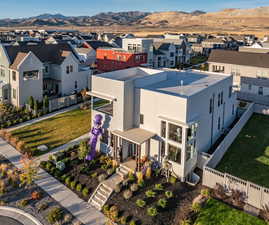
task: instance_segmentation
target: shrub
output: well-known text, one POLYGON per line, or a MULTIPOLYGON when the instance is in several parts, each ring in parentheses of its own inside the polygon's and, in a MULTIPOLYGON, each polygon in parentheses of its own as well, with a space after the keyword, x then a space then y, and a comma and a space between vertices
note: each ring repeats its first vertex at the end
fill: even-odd
POLYGON ((135 220, 131 220, 129 224, 130 225, 136 225, 136 221, 135 220))
POLYGON ((136 173, 137 179, 138 184, 139 183, 143 181, 144 180, 143 175, 143 173, 142 172, 138 172, 136 173))
POLYGON ((127 222, 127 218, 125 216, 121 216, 120 219, 120 224, 125 225, 127 222))
POLYGON ((99 173, 95 172, 91 174, 92 179, 93 178, 96 178, 98 174, 99 173))
POLYGON ((155 207, 151 207, 147 209, 147 214, 152 217, 155 217, 158 213, 157 209, 155 207))
POLYGON ((70 186, 71 181, 71 177, 70 176, 65 179, 65 184, 68 186, 70 186))
POLYGON ((165 198, 161 198, 160 200, 159 198, 157 205, 162 208, 166 208, 167 206, 167 200, 165 198))
POLYGON ((130 190, 125 190, 123 194, 123 197, 127 200, 131 198, 133 194, 134 193, 130 190))
POLYGON ((78 157, 80 160, 84 160, 85 159, 88 152, 88 146, 86 141, 82 141, 82 143, 81 141, 78 149, 78 157))
POLYGON ((47 216, 47 219, 49 223, 53 224, 57 222, 58 222, 63 219, 63 212, 61 208, 57 207, 56 207, 52 209, 51 209, 47 216))
POLYGON ((77 181, 72 181, 70 184, 71 189, 75 189, 77 183, 75 182, 77 181))
POLYGON ((169 191, 166 191, 165 194, 166 198, 168 198, 168 199, 173 197, 173 192, 169 191))
MULTIPOLYGON (((183 219, 185 220, 181 220, 180 225, 191 225, 191 221, 188 219, 183 219)), ((198 225, 198 224, 197 223, 197 225, 198 225)))
POLYGON ((161 191, 165 190, 164 189, 163 185, 161 184, 155 184, 154 190, 161 191))
POLYGON ((110 207, 109 211, 109 215, 110 219, 113 219, 111 220, 116 221, 118 217, 119 213, 119 211, 117 207, 117 206, 114 205, 110 207))
POLYGON ((116 192, 114 193, 120 193, 121 191, 121 187, 122 189, 121 184, 117 184, 115 187, 114 191, 116 192))
POLYGON ((156 196, 156 192, 152 191, 153 190, 147 190, 149 191, 145 191, 147 192, 145 193, 148 198, 152 198, 156 196))
POLYGON ((145 182, 142 180, 140 181, 138 181, 138 186, 142 188, 143 187, 145 186, 145 182))
POLYGON ((98 181, 99 183, 103 182, 106 178, 107 177, 106 174, 100 174, 98 177, 98 181))
POLYGON ((143 208, 146 204, 146 202, 145 201, 141 199, 137 199, 136 204, 138 207, 143 208))
POLYGON ((136 192, 138 189, 138 185, 137 184, 133 184, 130 186, 130 190, 133 192, 136 192))
POLYGON ((110 205, 104 205, 103 208, 104 215, 108 216, 110 207, 108 206, 110 205))
POLYGON ((76 191, 79 192, 81 192, 82 188, 82 184, 78 183, 76 187, 76 191))
POLYGON ((131 172, 129 172, 128 177, 129 181, 131 181, 131 182, 135 181, 135 177, 133 173, 131 172))
POLYGON ((171 184, 175 184, 177 182, 177 178, 173 176, 172 175, 169 179, 169 181, 171 184))
POLYGON ((6 204, 7 203, 3 200, 0 200, 0 206, 5 206, 6 204))
POLYGON ((18 201, 17 205, 22 208, 26 207, 29 203, 29 199, 21 199, 23 200, 18 201))
POLYGON ((47 202, 44 202, 40 204, 37 206, 38 211, 42 211, 46 210, 49 206, 47 202))
POLYGON ((60 179, 61 181, 65 181, 65 180, 68 176, 69 175, 65 174, 61 176, 60 179))
POLYGON ((152 175, 152 172, 151 167, 148 167, 146 171, 145 177, 147 178, 145 179, 150 179, 152 175))
POLYGON ((115 170, 112 168, 111 168, 107 170, 107 175, 109 176, 113 174, 115 170))
POLYGON ((209 198, 210 196, 210 190, 207 188, 205 188, 201 190, 201 195, 204 197, 209 198))
POLYGON ((41 193, 37 191, 35 191, 31 193, 31 197, 33 200, 37 200, 41 198, 41 193))
POLYGON ((87 197, 89 195, 89 191, 88 188, 84 187, 82 191, 82 195, 85 197, 87 197))
POLYGON ((65 222, 63 223, 67 223, 71 222, 72 218, 72 215, 68 214, 64 215, 63 221, 65 222))
POLYGON ((51 170, 52 166, 53 166, 51 162, 47 162, 46 165, 46 170, 49 171, 51 170))
POLYGON ((201 205, 200 204, 196 202, 197 203, 193 203, 192 205, 192 209, 195 213, 199 213, 201 210, 201 205))

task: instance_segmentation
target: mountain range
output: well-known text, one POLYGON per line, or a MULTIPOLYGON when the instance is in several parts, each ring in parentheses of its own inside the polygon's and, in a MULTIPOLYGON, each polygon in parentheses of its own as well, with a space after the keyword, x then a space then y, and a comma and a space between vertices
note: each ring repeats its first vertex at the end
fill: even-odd
POLYGON ((125 26, 140 28, 197 28, 197 27, 205 29, 217 28, 237 30, 238 29, 269 29, 269 7, 258 7, 260 8, 246 9, 227 9, 216 12, 204 12, 199 10, 192 12, 177 11, 159 12, 143 12, 137 11, 100 13, 93 16, 66 16, 59 14, 43 14, 38 16, 18 19, 4 19, 0 20, 0 27, 16 27, 49 26, 77 26, 86 27, 97 26, 101 27, 118 26, 125 26))

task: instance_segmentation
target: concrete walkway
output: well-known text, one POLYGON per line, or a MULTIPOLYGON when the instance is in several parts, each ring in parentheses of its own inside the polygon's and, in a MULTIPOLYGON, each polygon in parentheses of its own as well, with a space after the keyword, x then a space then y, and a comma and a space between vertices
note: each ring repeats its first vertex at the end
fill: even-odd
MULTIPOLYGON (((54 199, 71 213, 75 217, 79 220, 86 225, 101 225, 105 224, 105 216, 94 208, 89 206, 85 201, 81 199, 74 193, 42 169, 39 169, 39 179, 35 183, 41 188, 45 191, 54 199)), ((22 167, 20 160, 22 155, 14 148, 2 139, 0 137, 0 154, 9 160, 15 167, 20 168, 22 167)))
POLYGON ((57 115, 60 114, 73 110, 79 108, 80 104, 76 104, 76 105, 71 106, 54 112, 47 114, 41 117, 30 120, 16 125, 6 129, 8 131, 10 131, 27 126, 40 121, 45 120, 52 117, 57 115))

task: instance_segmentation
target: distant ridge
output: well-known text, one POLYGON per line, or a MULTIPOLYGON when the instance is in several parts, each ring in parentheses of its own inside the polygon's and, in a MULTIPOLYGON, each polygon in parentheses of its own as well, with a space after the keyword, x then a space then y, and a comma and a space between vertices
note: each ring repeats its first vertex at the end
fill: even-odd
POLYGON ((37 26, 89 26, 87 27, 96 26, 104 27, 115 26, 124 26, 142 28, 194 28, 201 27, 204 29, 211 29, 215 28, 239 30, 240 29, 269 29, 269 7, 258 7, 260 8, 246 9, 227 9, 217 12, 205 12, 198 10, 191 12, 178 11, 158 12, 151 13, 149 12, 131 11, 123 12, 110 12, 102 13, 92 16, 65 16, 61 14, 48 14, 48 13, 33 17, 17 19, 4 19, 0 20, 0 27, 14 27, 37 26))

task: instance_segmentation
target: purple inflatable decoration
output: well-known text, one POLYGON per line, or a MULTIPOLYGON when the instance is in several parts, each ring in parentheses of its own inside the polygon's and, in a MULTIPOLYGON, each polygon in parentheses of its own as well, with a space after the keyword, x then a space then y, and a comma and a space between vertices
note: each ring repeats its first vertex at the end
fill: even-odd
POLYGON ((96 152, 96 146, 98 139, 99 136, 102 135, 102 126, 101 128, 102 123, 102 119, 103 119, 102 115, 98 114, 95 117, 94 121, 94 125, 92 129, 91 130, 90 135, 90 139, 88 145, 89 143, 90 149, 89 154, 85 157, 87 158, 85 159, 90 161, 94 159, 96 152))

